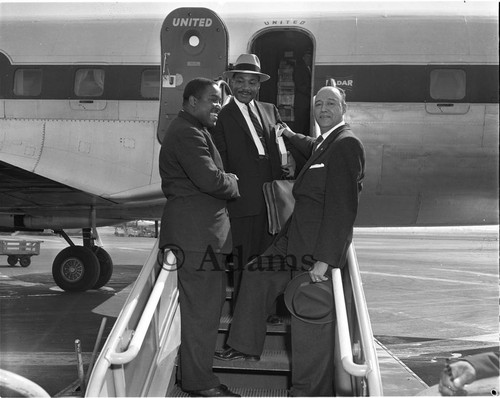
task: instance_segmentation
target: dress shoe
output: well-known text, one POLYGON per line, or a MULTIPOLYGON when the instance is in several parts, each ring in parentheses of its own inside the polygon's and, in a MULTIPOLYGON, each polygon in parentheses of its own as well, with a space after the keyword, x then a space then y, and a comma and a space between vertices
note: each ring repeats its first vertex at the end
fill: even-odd
POLYGON ((267 319, 267 322, 269 325, 276 326, 284 324, 282 318, 277 315, 269 315, 267 319))
POLYGON ((216 352, 214 356, 215 358, 226 361, 241 359, 243 359, 251 361, 258 361, 260 360, 260 356, 250 355, 245 354, 234 349, 230 347, 221 352, 216 352))
POLYGON ((203 390, 190 391, 186 391, 190 396, 197 397, 238 397, 242 396, 230 391, 226 385, 220 384, 220 385, 211 389, 203 390))

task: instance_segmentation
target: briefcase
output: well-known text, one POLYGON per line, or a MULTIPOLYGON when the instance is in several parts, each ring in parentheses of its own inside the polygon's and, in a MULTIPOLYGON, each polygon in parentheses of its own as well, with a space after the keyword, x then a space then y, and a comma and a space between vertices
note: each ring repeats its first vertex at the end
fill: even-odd
POLYGON ((279 233, 291 215, 293 211, 295 200, 292 194, 294 180, 275 180, 263 184, 263 189, 267 210, 269 233, 273 235, 279 233))

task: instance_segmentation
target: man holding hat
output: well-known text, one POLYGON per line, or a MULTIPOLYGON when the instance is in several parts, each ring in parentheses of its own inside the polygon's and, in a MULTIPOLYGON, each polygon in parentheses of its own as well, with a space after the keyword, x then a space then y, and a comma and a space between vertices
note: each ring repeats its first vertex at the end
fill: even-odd
POLYGON ((262 259, 277 255, 287 259, 290 266, 299 274, 290 282, 289 271, 281 272, 276 266, 278 261, 273 261, 274 272, 252 272, 242 281, 241 296, 253 295, 254 300, 247 310, 247 322, 244 315, 235 313, 229 336, 228 343, 234 349, 256 357, 262 352, 266 332, 265 317, 262 311, 265 301, 285 291, 285 303, 292 314, 291 323, 292 347, 292 396, 334 396, 334 354, 335 318, 332 285, 328 277, 331 273, 331 268, 342 268, 346 265, 347 252, 352 238, 364 173, 365 155, 362 143, 352 132, 344 120, 346 110, 345 93, 339 87, 327 86, 319 90, 314 101, 314 117, 319 126, 321 135, 316 139, 286 129, 283 133, 290 141, 308 160, 298 175, 293 190, 295 205, 293 214, 270 248, 262 255, 262 259), (233 330, 238 330, 239 334, 233 334, 233 330))
MULTIPOLYGON (((290 142, 310 157, 296 179, 293 192, 296 202, 287 233, 287 255, 292 255, 299 263, 312 265, 305 276, 298 277, 301 282, 292 281, 285 292, 285 301, 292 314, 292 396, 334 396, 334 322, 325 322, 333 315, 328 315, 325 305, 326 296, 324 284, 332 286, 328 277, 332 268, 343 268, 346 262, 348 249, 352 240, 354 223, 357 215, 359 197, 364 176, 365 154, 362 143, 352 132, 343 118, 347 108, 344 90, 333 86, 327 86, 320 89, 316 95, 313 103, 315 120, 319 126, 321 135, 314 141, 308 137, 288 131, 284 131, 290 142)), ((330 309, 334 309, 332 296, 330 309)))
POLYGON ((274 104, 257 101, 260 84, 270 79, 269 75, 261 72, 259 57, 253 54, 242 54, 238 58, 233 69, 224 73, 224 77, 228 78, 233 97, 223 108, 219 114, 218 121, 212 132, 214 141, 221 155, 226 171, 238 175, 238 184, 241 198, 227 202, 233 238, 233 256, 235 269, 234 276, 235 292, 237 296, 242 269, 250 259, 259 255, 272 243, 273 237, 268 231, 267 216, 262 184, 273 180, 281 179, 286 175, 293 175, 290 165, 282 164, 282 158, 276 138, 275 125, 282 122, 278 110, 274 104))

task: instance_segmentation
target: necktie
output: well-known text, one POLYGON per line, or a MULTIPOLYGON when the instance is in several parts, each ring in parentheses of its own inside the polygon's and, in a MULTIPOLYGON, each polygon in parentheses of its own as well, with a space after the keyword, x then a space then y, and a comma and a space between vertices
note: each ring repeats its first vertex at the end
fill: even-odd
POLYGON ((318 148, 321 143, 322 143, 324 139, 322 135, 320 135, 316 140, 314 144, 313 151, 314 153, 318 148))
POLYGON ((268 152, 263 129, 257 117, 253 111, 252 110, 249 103, 246 104, 248 111, 249 115, 252 122, 259 138, 264 148, 265 153, 267 154, 268 152))

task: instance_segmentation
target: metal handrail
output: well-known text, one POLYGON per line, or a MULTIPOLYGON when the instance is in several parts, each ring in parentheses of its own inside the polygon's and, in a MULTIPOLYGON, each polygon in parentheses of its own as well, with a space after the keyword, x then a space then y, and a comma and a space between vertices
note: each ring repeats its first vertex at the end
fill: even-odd
MULTIPOLYGON (((109 348, 103 353, 102 360, 97 363, 92 373, 92 377, 98 381, 89 385, 85 396, 98 396, 103 385, 106 372, 111 365, 121 365, 131 362, 138 354, 143 344, 147 331, 152 320, 165 287, 165 282, 170 273, 176 270, 176 264, 175 255, 170 251, 165 252, 162 268, 157 278, 153 289, 150 294, 146 305, 142 313, 132 338, 126 350, 122 352, 118 352, 118 346, 121 342, 130 320, 138 304, 140 295, 150 278, 150 274, 157 261, 158 245, 158 239, 157 239, 145 264, 143 269, 135 283, 129 296, 129 299, 118 316, 116 324, 108 338, 109 348)), ((168 318, 165 324, 167 328, 173 322, 178 302, 178 290, 173 292, 168 308, 168 318)), ((122 389, 124 386, 117 385, 116 389, 122 389)))
POLYGON ((342 364, 345 370, 350 374, 354 376, 367 378, 370 391, 370 395, 380 396, 383 395, 381 378, 375 347, 373 343, 373 334, 365 299, 357 261, 353 244, 351 244, 348 250, 348 264, 351 281, 361 337, 361 341, 365 358, 365 364, 358 364, 354 363, 352 351, 352 344, 350 335, 341 273, 340 269, 336 268, 332 270, 332 280, 338 329, 340 343, 340 355, 342 364))
POLYGON ((42 387, 30 380, 22 376, 12 372, 0 368, 0 387, 8 389, 24 397, 30 397, 49 398, 50 396, 42 387))
POLYGON ((355 249, 352 243, 348 253, 348 259, 350 266, 350 272, 351 284, 353 287, 353 293, 357 311, 363 349, 365 360, 369 367, 369 371, 367 375, 368 383, 370 387, 370 395, 375 396, 383 396, 383 390, 380 370, 376 348, 374 343, 373 332, 370 319, 363 288, 355 249))
MULTIPOLYGON (((148 329, 164 289, 167 276, 172 271, 166 268, 164 264, 153 289, 150 295, 147 303, 143 311, 139 322, 135 331, 132 339, 126 351, 120 352, 116 352, 117 343, 112 346, 112 351, 110 350, 107 357, 112 365, 121 365, 130 362, 136 357, 140 350, 144 341, 144 338, 148 329)), ((169 304, 167 312, 169 316, 167 320, 167 324, 170 324, 175 314, 173 310, 176 305, 178 297, 178 291, 176 291, 169 304)), ((168 251, 167 257, 173 257, 173 264, 167 263, 169 265, 175 267, 175 257, 171 251, 168 251)))
POLYGON ((339 268, 332 269, 332 279, 336 313, 339 337, 340 351, 341 360, 344 368, 350 375, 361 377, 365 377, 369 369, 367 364, 357 364, 353 362, 352 346, 346 309, 341 272, 339 268))

